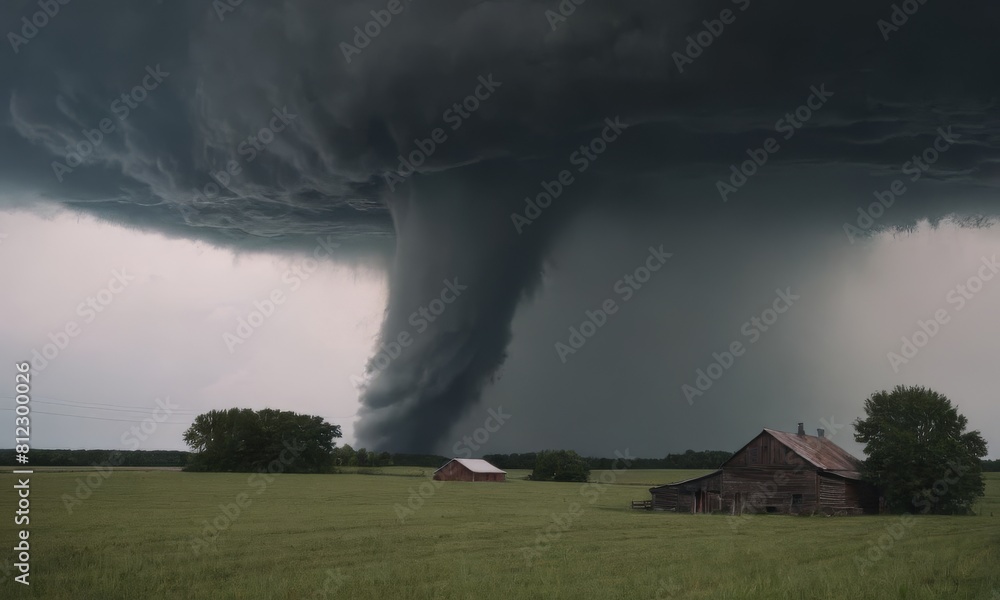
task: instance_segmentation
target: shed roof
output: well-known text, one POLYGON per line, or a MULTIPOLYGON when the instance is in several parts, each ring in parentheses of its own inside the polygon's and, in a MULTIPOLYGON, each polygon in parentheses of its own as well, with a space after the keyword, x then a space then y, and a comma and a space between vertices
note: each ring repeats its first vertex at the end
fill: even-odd
POLYGON ((650 488, 651 491, 678 486, 708 478, 713 477, 722 472, 721 468, 703 475, 679 481, 673 482, 650 488))
POLYGON ((453 458, 440 468, 435 471, 435 473, 443 469, 452 462, 458 462, 470 471, 476 473, 485 473, 506 474, 506 472, 501 470, 485 460, 479 459, 453 458))

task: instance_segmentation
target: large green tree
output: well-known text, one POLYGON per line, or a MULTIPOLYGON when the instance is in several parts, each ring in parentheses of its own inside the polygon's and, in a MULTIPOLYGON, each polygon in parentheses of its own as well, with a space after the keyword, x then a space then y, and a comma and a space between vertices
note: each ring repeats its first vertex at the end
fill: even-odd
POLYGON ((190 466, 191 470, 220 471, 255 471, 268 468, 276 459, 281 461, 280 467, 283 472, 318 472, 330 470, 333 463, 334 439, 341 437, 340 426, 327 423, 322 417, 272 409, 254 410, 233 408, 226 410, 213 410, 197 416, 191 426, 184 434, 184 441, 194 452, 190 466))
POLYGON ((864 444, 867 458, 864 462, 863 476, 880 489, 890 510, 940 514, 962 514, 970 512, 975 499, 983 495, 985 488, 980 459, 987 455, 987 444, 978 431, 966 431, 967 420, 945 396, 928 388, 896 386, 891 392, 881 391, 870 396, 865 402, 866 418, 855 421, 855 440, 864 444))
POLYGON ((585 482, 589 480, 590 468, 586 460, 573 451, 559 450, 538 452, 530 480, 545 481, 574 481, 585 482))

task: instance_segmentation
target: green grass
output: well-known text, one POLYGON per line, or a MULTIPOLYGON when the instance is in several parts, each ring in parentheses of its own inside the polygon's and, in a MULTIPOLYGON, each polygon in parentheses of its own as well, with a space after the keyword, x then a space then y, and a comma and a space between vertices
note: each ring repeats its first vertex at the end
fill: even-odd
MULTIPOLYGON (((401 468, 386 468, 383 475, 278 475, 258 496, 245 474, 208 474, 159 471, 117 471, 69 514, 60 498, 73 492, 83 472, 36 473, 32 478, 31 517, 32 585, 28 589, 7 579, 0 584, 1 598, 90 599, 436 599, 468 598, 607 599, 876 599, 889 598, 990 600, 1000 583, 1000 477, 990 473, 987 494, 976 517, 920 517, 862 574, 856 561, 900 518, 893 516, 847 518, 758 516, 734 523, 728 516, 682 515, 629 510, 629 501, 649 498, 644 486, 690 477, 689 472, 637 471, 615 474, 617 483, 600 488, 578 484, 529 482, 514 477, 506 484, 444 483, 403 523, 394 510, 426 481, 401 468), (190 540, 242 492, 252 501, 207 550, 195 555, 190 540), (537 536, 553 523, 553 515, 570 525, 528 565, 521 548, 534 546, 537 536), (581 506, 577 518, 566 517, 574 502, 581 506)), ((7 483, 0 487, 0 511, 14 512, 13 475, 3 474, 7 483)), ((0 534, 4 549, 15 545, 12 517, 3 516, 0 534)))

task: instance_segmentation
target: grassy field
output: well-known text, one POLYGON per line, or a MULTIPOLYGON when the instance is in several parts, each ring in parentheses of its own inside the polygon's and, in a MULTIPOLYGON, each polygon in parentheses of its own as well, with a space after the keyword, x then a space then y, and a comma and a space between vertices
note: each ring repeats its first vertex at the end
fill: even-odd
MULTIPOLYGON (((378 475, 277 475, 270 481, 244 474, 206 474, 163 471, 116 471, 93 488, 90 496, 67 509, 65 501, 87 477, 85 472, 35 473, 31 491, 31 585, 28 589, 0 575, 1 598, 90 599, 461 599, 556 598, 647 599, 875 599, 892 598, 993 600, 1000 597, 1000 476, 990 474, 988 493, 975 517, 917 517, 906 526, 897 516, 848 518, 759 516, 743 519, 706 515, 681 515, 629 510, 629 500, 649 498, 644 486, 689 477, 697 472, 661 471, 603 472, 607 485, 528 482, 514 476, 507 484, 446 483, 434 488, 418 471, 390 467, 378 475), (873 552, 880 540, 886 549, 873 552)), ((11 483, 0 486, 0 510, 14 512, 15 498, 11 483)), ((0 528, 4 549, 14 546, 13 518, 4 516, 0 528)), ((9 549, 0 558, 9 565, 9 549)))
MULTIPOLYGON (((710 472, 710 470, 650 470, 622 470, 615 474, 616 478, 615 484, 622 485, 634 485, 641 486, 646 488, 696 477, 710 472)), ((414 467, 384 467, 374 468, 342 467, 341 471, 346 474, 390 475, 420 477, 429 477, 434 473, 434 468, 414 467)), ((507 470, 508 480, 526 480, 531 471, 526 470, 511 469, 507 470)), ((598 470, 592 473, 592 480, 599 481, 602 471, 598 470)))

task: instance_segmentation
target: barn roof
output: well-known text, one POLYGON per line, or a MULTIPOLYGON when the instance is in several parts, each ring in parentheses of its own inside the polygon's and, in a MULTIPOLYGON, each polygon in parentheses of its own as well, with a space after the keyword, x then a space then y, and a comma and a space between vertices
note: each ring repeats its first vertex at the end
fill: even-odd
POLYGON ((783 444, 796 454, 817 468, 838 475, 852 479, 859 479, 860 461, 852 455, 825 437, 806 435, 801 435, 773 430, 764 428, 764 431, 783 444))
POLYGON ((825 437, 783 432, 765 428, 762 432, 753 438, 738 450, 717 469, 703 475, 650 488, 650 492, 680 486, 716 476, 723 471, 727 464, 762 434, 768 434, 804 460, 823 472, 840 477, 859 480, 862 478, 859 472, 861 461, 825 437))
POLYGON ((861 463, 858 459, 838 446, 826 437, 784 432, 765 428, 762 432, 748 442, 723 463, 722 468, 761 435, 766 433, 784 445, 808 463, 820 470, 853 479, 861 479, 859 471, 861 463))
POLYGON ((453 458, 440 468, 435 471, 435 473, 443 469, 452 462, 458 462, 470 471, 474 473, 485 473, 506 474, 506 472, 501 470, 485 460, 479 459, 453 458))

